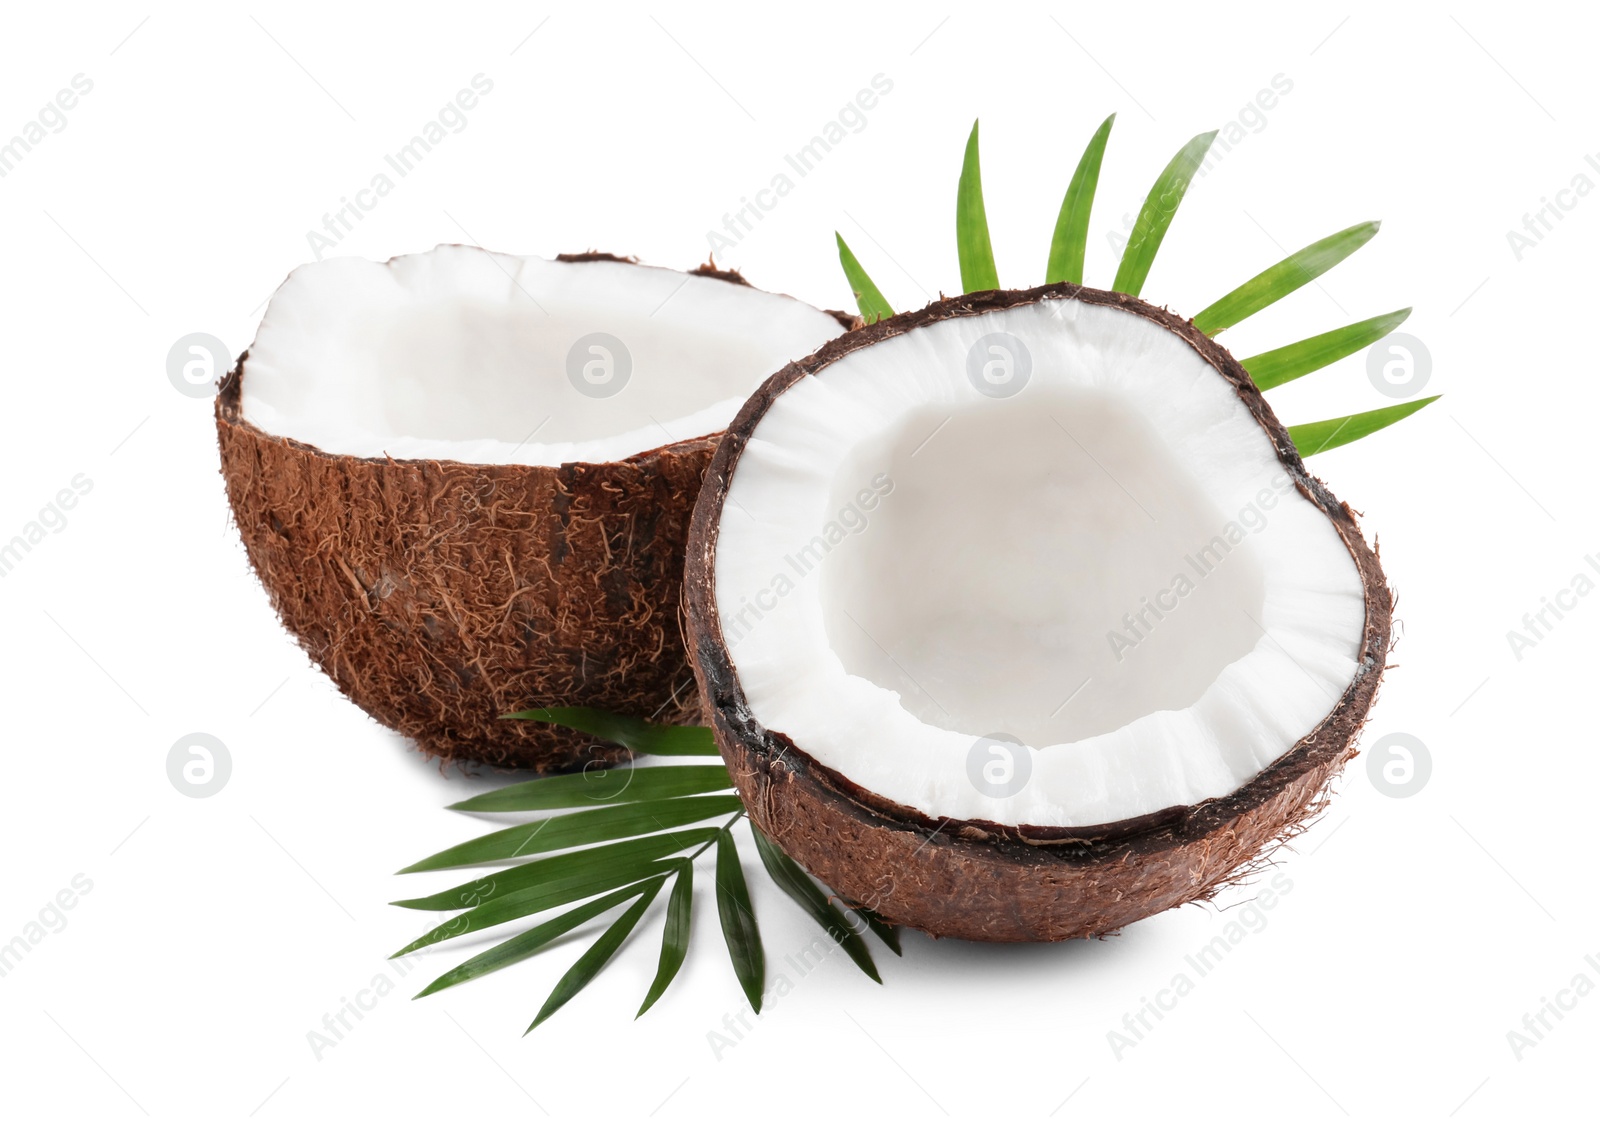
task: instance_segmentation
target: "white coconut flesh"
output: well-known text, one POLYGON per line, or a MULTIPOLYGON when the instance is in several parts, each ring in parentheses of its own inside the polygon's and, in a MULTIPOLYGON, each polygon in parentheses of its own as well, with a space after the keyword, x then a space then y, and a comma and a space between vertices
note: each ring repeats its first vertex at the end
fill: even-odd
POLYGON ((847 355, 782 392, 758 422, 735 468, 715 547, 715 591, 721 628, 753 717, 856 785, 933 817, 988 820, 1005 825, 1088 826, 1121 821, 1231 793, 1317 727, 1356 674, 1364 624, 1363 588, 1351 555, 1326 517, 1291 485, 1264 432, 1227 382, 1177 335, 1124 310, 1062 300, 932 323, 847 355), (969 376, 968 354, 983 335, 1014 334, 1032 355, 1029 382, 1012 396, 986 396, 969 376))
POLYGON ((611 261, 561 262, 448 245, 381 263, 354 258, 333 258, 296 269, 271 299, 247 363, 240 404, 244 417, 258 428, 341 455, 544 465, 617 460, 667 444, 721 431, 759 382, 792 359, 805 356, 843 330, 834 318, 799 301, 713 277, 611 261))

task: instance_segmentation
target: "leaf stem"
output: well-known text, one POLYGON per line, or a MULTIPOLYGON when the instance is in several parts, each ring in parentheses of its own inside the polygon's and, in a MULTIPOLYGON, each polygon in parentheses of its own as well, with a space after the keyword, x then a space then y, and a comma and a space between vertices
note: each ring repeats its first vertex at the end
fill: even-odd
MULTIPOLYGON (((742 807, 720 830, 727 831, 742 818, 747 817, 747 813, 742 807)), ((714 841, 708 841, 684 860, 693 861, 714 843, 714 841)))

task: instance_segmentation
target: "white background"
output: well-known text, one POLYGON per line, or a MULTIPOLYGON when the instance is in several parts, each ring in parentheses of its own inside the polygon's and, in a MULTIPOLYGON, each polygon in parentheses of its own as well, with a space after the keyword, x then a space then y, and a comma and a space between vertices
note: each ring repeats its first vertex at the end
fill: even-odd
MULTIPOLYGON (((27 6, 4 17, 0 138, 11 135, 81 72, 94 88, 0 183, 0 334, 4 379, 0 541, 10 539, 80 472, 94 487, 0 586, 8 773, 0 806, 0 942, 21 931, 80 873, 94 887, 0 982, 0 1100, 7 1125, 319 1127, 587 1123, 602 1116, 704 1126, 708 1121, 1025 1121, 1033 1127, 1185 1120, 1215 1127, 1282 1122, 1501 1126, 1582 1111, 1600 1037, 1600 993, 1584 999, 1519 1061, 1506 1037, 1600 952, 1592 863, 1597 597, 1589 597, 1518 660, 1505 635, 1600 553, 1589 442, 1599 401, 1591 342, 1600 194, 1585 198, 1519 262, 1505 234, 1572 180, 1600 144, 1591 25, 1578 7, 1289 6, 826 7, 321 5, 27 6), (1144 293, 1188 315, 1289 250, 1358 220, 1383 219, 1382 235, 1325 279, 1224 337, 1240 356, 1408 304, 1443 400, 1404 425, 1311 463, 1379 539, 1404 626, 1368 736, 1409 733, 1432 751, 1432 778, 1413 798, 1384 797, 1357 760, 1325 819, 1276 859, 1292 890, 1194 992, 1119 1060, 1106 1038, 1232 918, 1250 891, 1158 916, 1106 941, 1003 948, 911 937, 878 988, 837 957, 803 980, 718 1059, 707 1036, 743 1005, 706 899, 699 902, 689 969, 647 1017, 629 1021, 653 971, 659 920, 547 1026, 520 1037, 574 945, 433 999, 408 998, 461 954, 429 955, 320 1061, 306 1039, 427 922, 386 902, 432 889, 392 870, 484 828, 440 807, 482 785, 443 776, 339 696, 278 625, 230 526, 208 402, 175 392, 164 366, 174 340, 200 330, 244 349, 270 292, 310 252, 306 236, 478 72, 494 91, 337 249, 374 259, 454 241, 540 255, 596 247, 682 268, 704 261, 708 234, 880 72, 894 90, 734 251, 719 258, 761 285, 833 307, 849 304, 831 240, 838 228, 899 307, 959 290, 951 220, 961 148, 973 117, 982 118, 984 177, 1002 282, 1037 284, 1060 196, 1085 141, 1106 112, 1117 111, 1091 236, 1088 282, 1108 285, 1116 263, 1106 236, 1188 137, 1230 121, 1279 73, 1294 89, 1190 191, 1144 293), (228 745, 233 776, 214 798, 185 798, 167 780, 168 748, 196 730, 228 745)), ((1388 404, 1358 355, 1271 396, 1288 423, 1388 404)), ((759 873, 747 860, 773 969, 819 934, 759 873)))

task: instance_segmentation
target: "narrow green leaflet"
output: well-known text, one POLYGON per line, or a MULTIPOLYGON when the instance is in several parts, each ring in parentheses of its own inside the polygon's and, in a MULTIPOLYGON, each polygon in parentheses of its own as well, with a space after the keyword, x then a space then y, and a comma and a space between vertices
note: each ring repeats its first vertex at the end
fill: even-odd
POLYGON ((547 921, 480 953, 437 978, 414 997, 421 998, 503 968, 526 958, 556 939, 605 911, 644 891, 651 882, 647 881, 618 890, 547 921))
POLYGON ((667 860, 625 862, 587 871, 583 874, 528 888, 486 901, 435 927, 394 954, 394 958, 434 944, 534 914, 671 871, 675 863, 667 860))
MULTIPOLYGON (((450 808, 483 813, 570 809, 541 820, 499 829, 419 861, 400 872, 409 873, 530 858, 427 896, 393 902, 405 908, 458 913, 396 952, 395 957, 478 931, 587 900, 477 954, 428 984, 419 998, 516 963, 606 911, 632 901, 557 984, 528 1030, 538 1026, 591 982, 634 931, 651 904, 672 877, 656 974, 637 1013, 641 1016, 659 1000, 684 966, 691 933, 695 860, 714 843, 718 915, 741 991, 759 1013, 765 978, 765 953, 731 827, 746 815, 725 768, 719 763, 616 768, 601 775, 544 778, 491 791, 450 808), (720 828, 693 824, 726 813, 734 816, 720 828)), ((706 728, 664 727, 594 709, 541 709, 516 716, 570 726, 634 748, 655 753, 710 755, 717 753, 706 728)), ((872 978, 880 979, 861 928, 773 843, 757 837, 764 864, 784 892, 810 913, 872 978)), ((897 931, 863 909, 855 909, 874 933, 899 954, 897 931)))
POLYGON ((840 234, 835 232, 841 265, 854 294, 861 316, 868 325, 893 316, 894 312, 883 295, 865 271, 840 234))
POLYGON ((1290 437, 1304 458, 1350 443, 1404 419, 1439 398, 1432 396, 1380 409, 1338 418, 1294 426, 1288 429, 1290 437))
POLYGON ((456 803, 448 809, 472 812, 512 812, 601 806, 625 802, 652 801, 732 789, 732 781, 721 764, 693 764, 638 767, 631 763, 602 770, 555 775, 498 789, 456 803))
POLYGON ((995 265, 983 197, 979 156, 979 126, 975 120, 966 148, 958 188, 956 230, 963 293, 996 289, 1000 286, 995 265))
POLYGON ((1413 308, 1404 309, 1377 316, 1244 359, 1240 361, 1261 391, 1273 388, 1320 369, 1384 338, 1407 319, 1413 308))
POLYGON ((635 1017, 641 1016, 655 1003, 677 975, 685 959, 690 934, 693 890, 693 865, 685 860, 678 868, 678 874, 667 906, 662 945, 657 973, 635 1017))
POLYGON ((1194 137, 1174 156, 1153 185, 1135 222, 1116 274, 1113 290, 1133 296, 1139 295, 1164 237, 1194 175, 1198 170, 1217 132, 1213 131, 1194 137))
POLYGON ((482 864, 644 834, 652 834, 740 810, 741 803, 735 794, 717 794, 646 802, 632 802, 558 815, 539 821, 504 828, 437 853, 399 871, 407 874, 465 865, 482 864))
POLYGON ((714 841, 716 827, 699 827, 692 829, 663 833, 576 850, 504 869, 429 896, 391 902, 396 906, 427 911, 463 910, 524 890, 579 878, 610 866, 653 861, 714 841))
POLYGON ((1059 212, 1051 244, 1045 279, 1046 283, 1064 282, 1079 284, 1083 282, 1084 264, 1090 217, 1107 140, 1116 116, 1112 114, 1101 125, 1089 142, 1070 181, 1059 212))
POLYGON ((662 755, 719 755, 709 727, 661 725, 595 708, 571 707, 530 709, 501 716, 507 719, 520 719, 557 724, 621 745, 636 753, 662 755))
POLYGON ((861 917, 869 929, 892 950, 895 955, 899 956, 903 954, 899 938, 899 927, 889 923, 865 906, 849 904, 851 911, 861 917))
POLYGON ((736 976, 753 1010, 759 1014, 765 978, 764 952, 735 843, 730 832, 723 830, 718 833, 715 871, 719 917, 736 976))
POLYGON ((1262 272, 1201 311, 1192 321, 1206 335, 1214 335, 1240 322, 1317 278, 1365 244, 1379 231, 1380 223, 1375 221, 1356 225, 1304 247, 1262 272))
POLYGON ((763 835, 752 823, 751 827, 761 859, 768 873, 781 889, 815 920, 861 969, 876 982, 882 982, 865 941, 851 926, 839 910, 803 869, 763 835))
POLYGON ((648 884, 633 904, 617 918, 560 980, 525 1033, 533 1030, 586 986, 604 966, 632 932, 647 909, 664 884, 664 876, 648 884))

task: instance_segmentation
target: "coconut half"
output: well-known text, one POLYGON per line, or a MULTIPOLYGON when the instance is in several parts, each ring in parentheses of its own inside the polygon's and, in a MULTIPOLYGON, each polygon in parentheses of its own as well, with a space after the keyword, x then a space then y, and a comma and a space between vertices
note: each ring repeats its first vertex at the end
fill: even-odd
POLYGON ((1378 562, 1347 508, 1307 473, 1289 437, 1236 360, 1189 323, 1133 297, 1064 285, 963 296, 851 332, 771 377, 734 420, 715 455, 691 526, 686 597, 692 657, 715 734, 754 822, 842 897, 930 934, 992 940, 1046 940, 1097 935, 1217 890, 1314 814, 1353 744, 1378 688, 1389 644, 1391 599, 1378 562))
POLYGON ((737 274, 706 267, 686 274, 594 253, 548 260, 442 246, 382 263, 342 257, 297 268, 271 299, 254 343, 223 382, 215 407, 223 474, 245 548, 284 623, 352 701, 432 754, 544 771, 619 754, 563 728, 496 718, 504 712, 553 704, 594 706, 671 723, 699 717, 678 622, 688 517, 719 432, 762 378, 838 334, 851 320, 747 285, 737 274))

